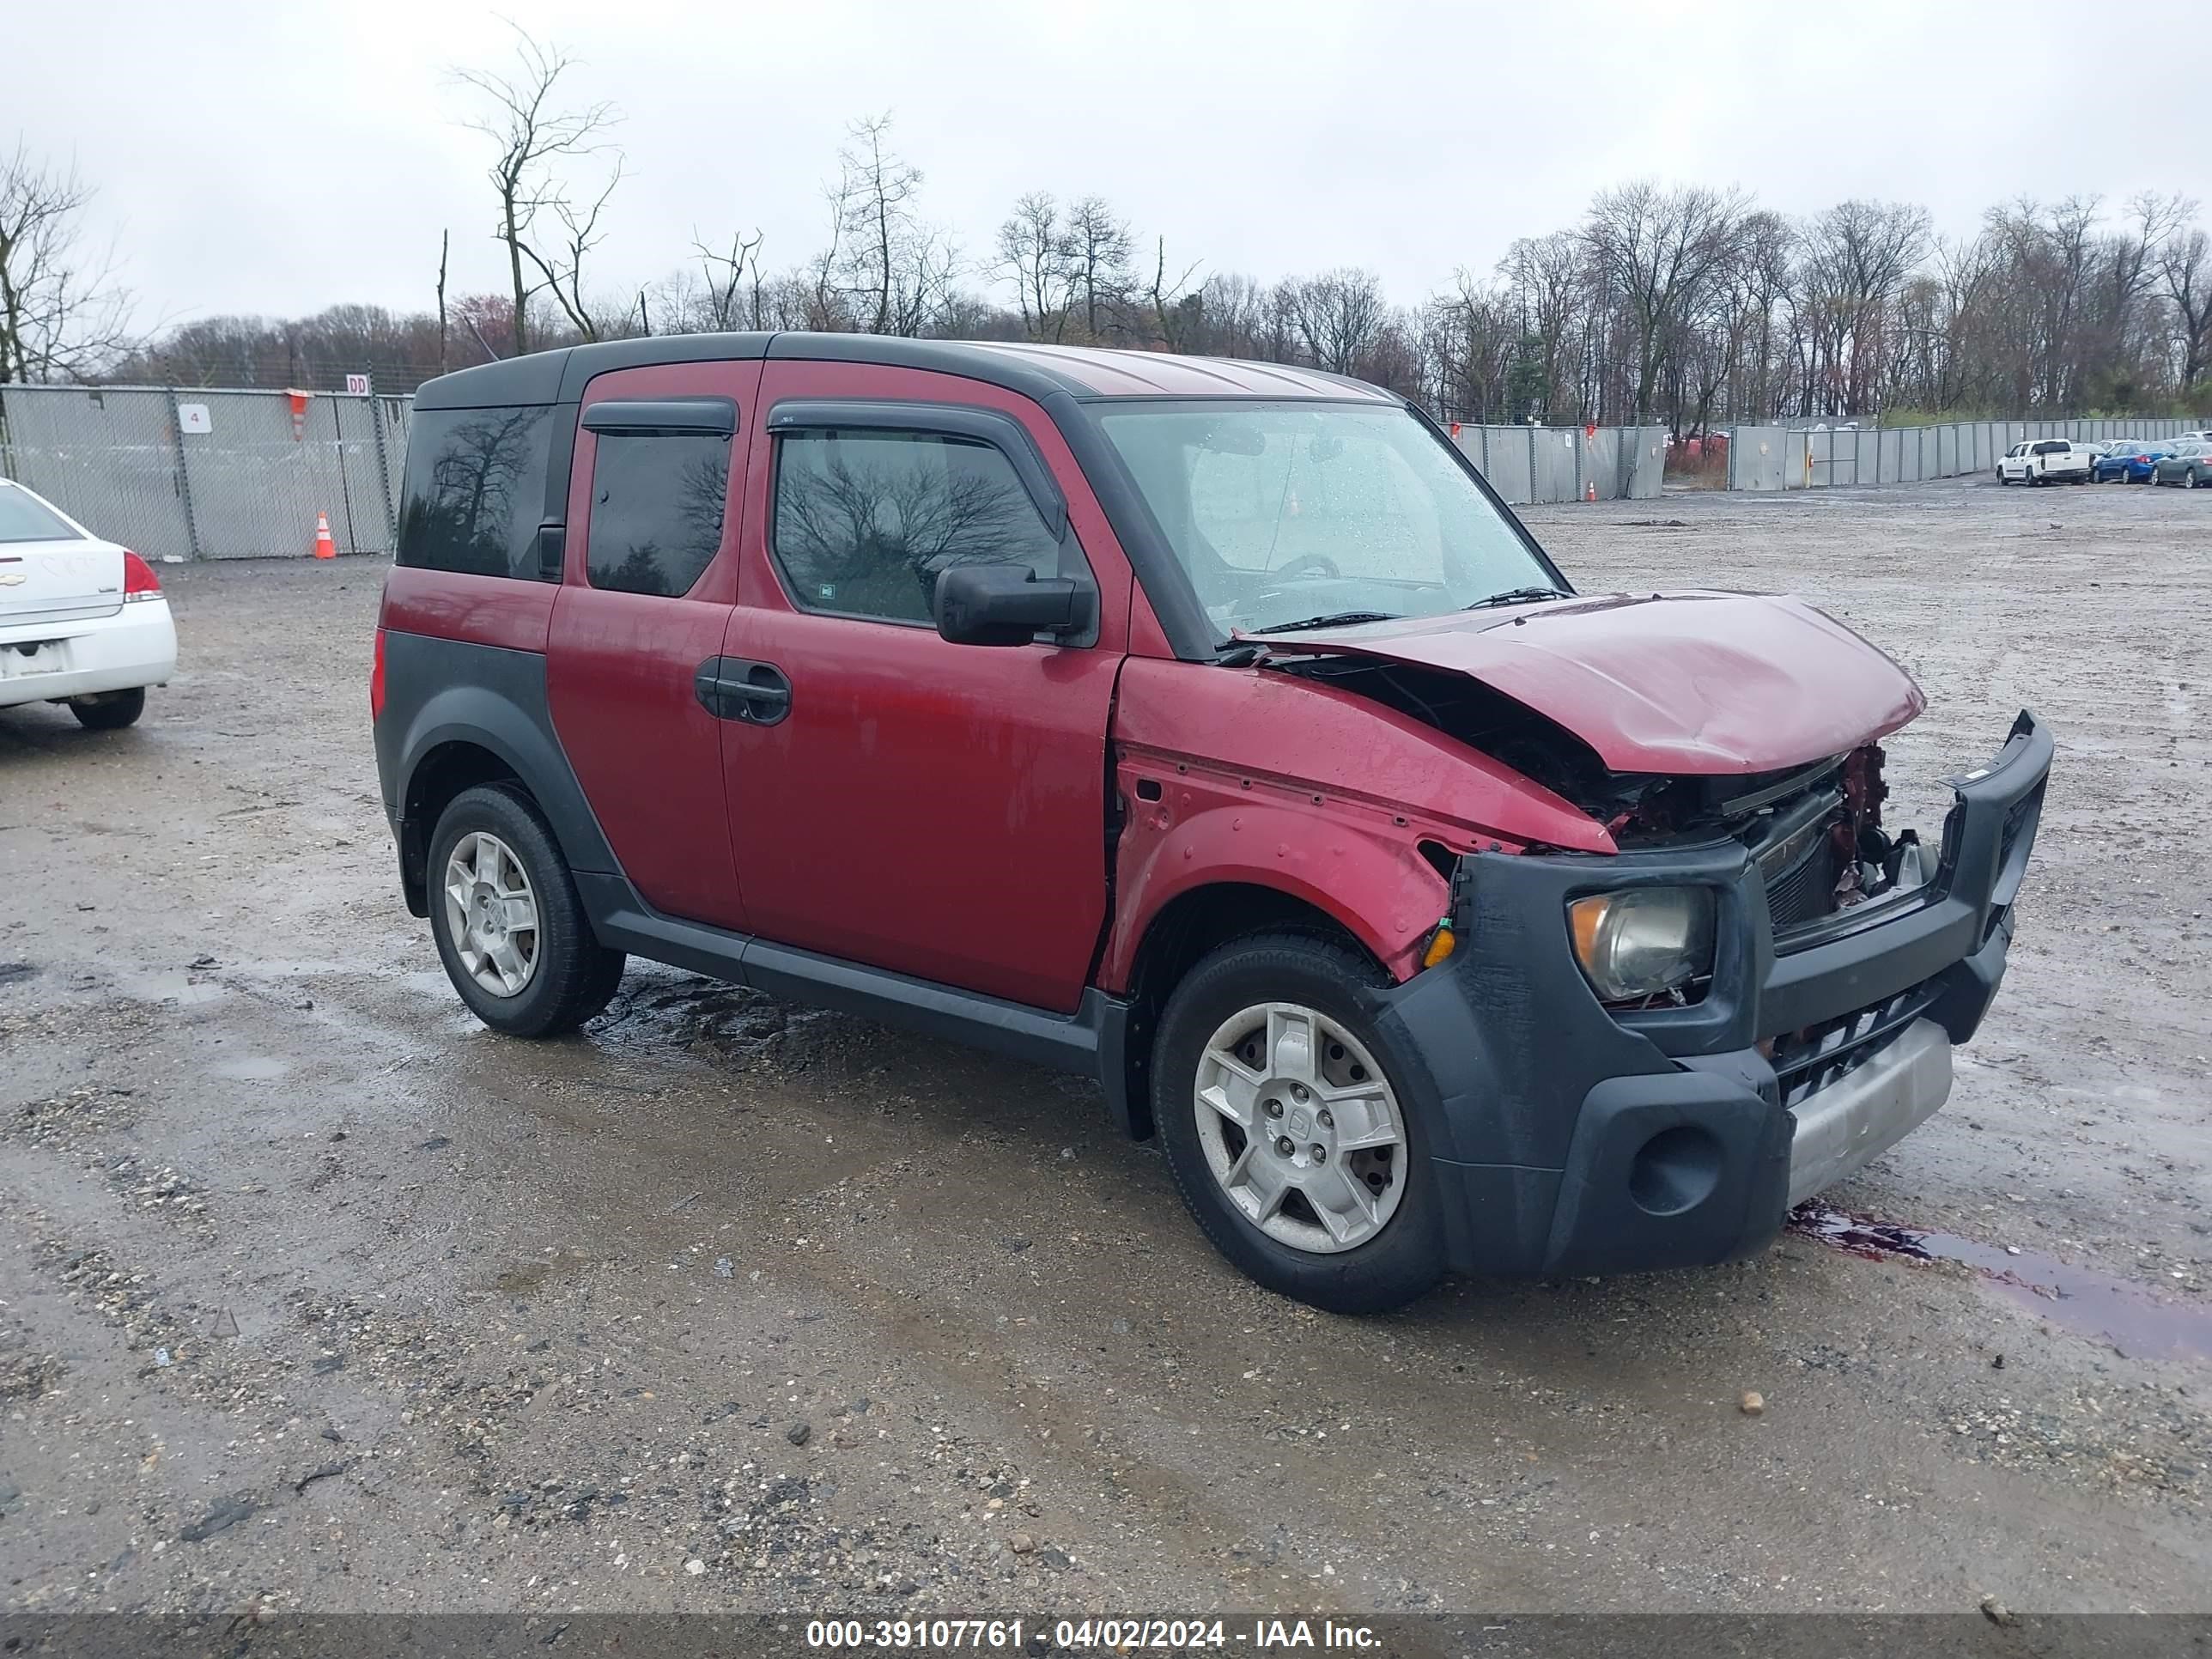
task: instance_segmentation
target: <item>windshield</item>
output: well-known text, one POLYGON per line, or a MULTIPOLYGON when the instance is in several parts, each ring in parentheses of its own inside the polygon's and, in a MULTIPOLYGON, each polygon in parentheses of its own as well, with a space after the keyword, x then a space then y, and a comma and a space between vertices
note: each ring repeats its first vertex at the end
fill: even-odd
POLYGON ((78 532, 37 499, 14 487, 0 487, 0 543, 82 539, 78 532))
POLYGON ((1099 418, 1220 635, 1274 630, 1323 618, 1365 619, 1445 614, 1516 590, 1555 588, 1558 579, 1432 432, 1405 409, 1221 401, 1109 409, 1099 418))

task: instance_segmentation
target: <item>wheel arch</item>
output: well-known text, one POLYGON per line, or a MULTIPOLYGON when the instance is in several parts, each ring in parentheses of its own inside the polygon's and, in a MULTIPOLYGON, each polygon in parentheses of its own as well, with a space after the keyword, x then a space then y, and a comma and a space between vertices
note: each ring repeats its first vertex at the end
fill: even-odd
POLYGON ((512 781, 528 793, 528 787, 510 761, 475 736, 455 736, 434 744, 410 770, 403 785, 400 854, 403 888, 410 914, 427 915, 428 842, 431 832, 450 803, 467 789, 483 785, 512 781))
POLYGON ((1349 924, 1313 900, 1279 886, 1246 878, 1231 878, 1207 881, 1185 888, 1160 904, 1146 921, 1129 959, 1125 996, 1129 1014, 1121 1060, 1127 1128, 1133 1139, 1149 1139, 1156 1129, 1151 1106, 1153 1048, 1161 1014, 1176 983, 1211 952, 1237 939, 1268 934, 1304 933, 1340 945, 1371 966, 1382 983, 1393 978, 1374 950, 1349 924))
POLYGON ((562 856, 573 871, 617 873, 619 867, 546 717, 542 695, 535 700, 537 718, 525 703, 486 685, 450 684, 422 702, 400 744, 396 819, 404 890, 411 913, 426 915, 428 844, 440 813, 462 790, 484 783, 511 782, 526 794, 548 823, 562 856))

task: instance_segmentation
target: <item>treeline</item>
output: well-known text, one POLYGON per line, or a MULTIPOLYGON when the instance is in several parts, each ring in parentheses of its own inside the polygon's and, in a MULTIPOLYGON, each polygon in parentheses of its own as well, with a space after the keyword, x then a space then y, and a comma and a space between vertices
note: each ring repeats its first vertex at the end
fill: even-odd
POLYGON ((1812 416, 2195 414, 2212 398, 2212 255, 2193 200, 2143 193, 2110 210, 2096 198, 2001 204, 1963 240, 1938 237, 1923 207, 1853 200, 1801 220, 1764 208, 1741 191, 1634 183, 1598 192, 1577 222, 1515 242, 1493 270, 1467 270, 1418 302, 1393 300, 1373 271, 1352 267, 1270 280, 1210 270, 1097 196, 1024 195, 979 247, 927 214, 922 172, 896 151, 888 116, 854 124, 837 159, 819 246, 799 262, 771 264, 757 232, 700 238, 662 279, 630 290, 605 281, 599 252, 624 171, 610 104, 564 104, 558 90, 572 61, 520 33, 513 70, 459 73, 477 101, 467 125, 486 139, 507 289, 449 296, 442 237, 432 307, 413 313, 349 304, 295 321, 226 316, 186 325, 105 362, 106 378, 192 384, 331 386, 366 369, 382 390, 403 390, 447 369, 573 341, 731 329, 818 330, 1112 346, 1300 363, 1383 384, 1455 420, 1664 424, 1683 434, 1741 420, 1812 416))
MULTIPOLYGON (((1964 242, 1938 240, 1918 207, 1849 201, 1802 222, 1712 191, 1636 185, 1600 193, 1580 224, 1516 244, 1492 274, 1462 272, 1451 288, 1412 307, 1391 302, 1374 273, 1352 268, 1267 282, 1234 272, 1200 275, 1098 198, 1026 195, 1000 228, 989 257, 969 256, 921 218, 918 191, 866 197, 872 225, 853 223, 804 265, 769 270, 757 237, 694 248, 690 262, 631 296, 598 295, 574 315, 526 295, 528 344, 724 329, 806 329, 1115 346, 1306 364, 1392 386, 1449 418, 1503 422, 1663 422, 1677 433, 1773 416, 2199 412, 2212 398, 2212 252, 2185 202, 2141 197, 2109 219, 2090 201, 2002 205, 1964 242)), ((112 365, 106 379, 185 384, 337 386, 345 372, 371 372, 380 390, 408 391, 425 377, 516 350, 515 306, 508 295, 474 294, 453 299, 444 316, 346 304, 296 321, 226 317, 185 325, 112 365)))

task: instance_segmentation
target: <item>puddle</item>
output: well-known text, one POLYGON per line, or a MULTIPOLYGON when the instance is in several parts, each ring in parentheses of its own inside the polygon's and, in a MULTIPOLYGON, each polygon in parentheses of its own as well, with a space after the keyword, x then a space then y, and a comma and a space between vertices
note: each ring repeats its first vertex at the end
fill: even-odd
POLYGON ((2040 1316, 2081 1333, 2106 1339, 2130 1358, 2189 1356, 2212 1360, 2212 1309, 2162 1300, 2142 1286, 2031 1251, 2013 1255, 2003 1249, 1947 1233, 1880 1222, 1810 1201, 1791 1212, 1790 1230, 1869 1260, 1952 1262, 1966 1266, 2040 1316))
POLYGON ((218 1000, 225 994, 222 986, 193 976, 193 970, 182 969, 149 974, 118 973, 115 977, 116 988, 123 994, 138 1000, 159 1003, 173 1002, 183 1006, 203 1005, 218 1000))
POLYGON ((546 1288, 549 1284, 575 1276, 591 1264, 585 1254, 573 1248, 562 1254, 526 1262, 495 1274, 491 1286, 502 1294, 526 1298, 546 1288))
POLYGON ((208 1068, 213 1075, 229 1079, 249 1081, 276 1080, 289 1075, 292 1068, 286 1062, 271 1056, 255 1055, 240 1057, 216 1063, 208 1068))

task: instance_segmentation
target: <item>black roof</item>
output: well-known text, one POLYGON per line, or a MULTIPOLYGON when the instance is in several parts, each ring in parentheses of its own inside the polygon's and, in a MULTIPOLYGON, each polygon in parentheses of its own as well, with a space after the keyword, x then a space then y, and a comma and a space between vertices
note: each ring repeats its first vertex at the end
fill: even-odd
POLYGON ((635 338, 560 348, 467 368, 424 382, 415 397, 419 410, 576 402, 589 380, 609 370, 659 364, 769 358, 864 362, 939 371, 986 381, 1039 399, 1059 392, 1082 399, 1127 397, 1179 398, 1234 397, 1400 402, 1395 396, 1362 381, 1303 368, 1137 351, 999 343, 911 339, 866 334, 750 331, 635 338))

